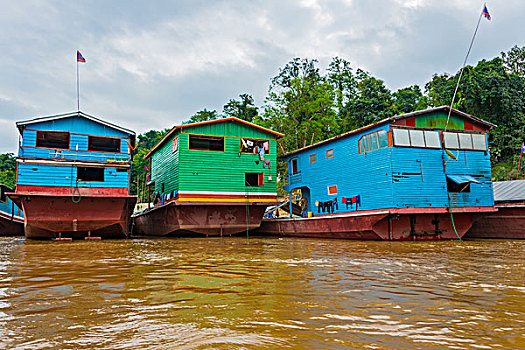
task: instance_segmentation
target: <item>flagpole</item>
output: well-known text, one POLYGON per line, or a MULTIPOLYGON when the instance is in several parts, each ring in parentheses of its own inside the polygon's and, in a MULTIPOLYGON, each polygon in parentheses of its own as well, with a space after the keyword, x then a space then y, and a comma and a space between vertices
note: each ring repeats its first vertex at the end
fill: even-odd
POLYGON ((517 175, 516 180, 518 180, 520 168, 520 164, 523 152, 524 144, 522 144, 522 149, 520 151, 520 155, 518 165, 517 171, 517 175))
POLYGON ((79 96, 79 73, 78 56, 76 61, 77 75, 77 109, 80 113, 79 96))
POLYGON ((483 12, 486 6, 485 2, 482 10, 478 19, 477 23, 471 42, 467 53, 462 67, 460 71, 460 73, 455 90, 453 95, 448 114, 445 128, 445 132, 447 130, 453 104, 459 87, 460 82, 463 72, 465 66, 476 36, 482 16, 483 16, 483 12))

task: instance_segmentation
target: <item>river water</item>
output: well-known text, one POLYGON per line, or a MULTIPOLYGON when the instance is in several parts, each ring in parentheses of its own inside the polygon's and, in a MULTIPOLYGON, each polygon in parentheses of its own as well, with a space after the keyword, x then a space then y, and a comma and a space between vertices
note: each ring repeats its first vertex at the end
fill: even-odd
POLYGON ((0 238, 0 348, 13 349, 442 349, 525 349, 525 241, 403 242, 370 242, 335 240, 245 238, 198 238, 57 242, 31 241, 20 238, 0 238))

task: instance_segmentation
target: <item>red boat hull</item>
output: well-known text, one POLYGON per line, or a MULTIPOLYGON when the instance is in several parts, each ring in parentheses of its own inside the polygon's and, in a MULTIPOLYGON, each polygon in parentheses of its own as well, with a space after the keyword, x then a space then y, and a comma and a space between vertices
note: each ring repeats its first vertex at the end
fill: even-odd
POLYGON ((465 237, 472 238, 514 239, 525 239, 525 203, 521 203, 517 204, 505 204, 497 205, 498 212, 490 213, 483 215, 479 215, 474 218, 474 222, 471 229, 467 233, 465 237))
POLYGON ((24 223, 14 219, 12 221, 10 216, 6 216, 1 213, 0 214, 0 236, 20 236, 24 235, 24 223))
POLYGON ((22 193, 17 192, 9 195, 24 211, 25 220, 24 231, 27 238, 41 239, 61 237, 82 238, 89 235, 106 238, 121 238, 127 236, 129 219, 136 201, 136 196, 118 196, 112 197, 83 195, 78 203, 74 203, 71 196, 67 196, 44 194, 22 193))
MULTIPOLYGON (((425 208, 423 209, 390 209, 321 216, 310 218, 289 218, 265 219, 255 233, 283 236, 369 240, 411 241, 422 240, 451 240, 461 238, 472 225, 472 212, 468 212, 462 209, 453 212, 453 225, 450 214, 446 208, 425 208)), ((493 210, 493 208, 477 208, 473 211, 482 211, 493 210)))
POLYGON ((174 236, 192 233, 217 236, 222 235, 232 235, 259 227, 266 208, 275 203, 250 203, 249 208, 245 204, 197 202, 179 202, 175 201, 139 214, 134 215, 133 220, 133 230, 131 234, 141 236, 174 236))

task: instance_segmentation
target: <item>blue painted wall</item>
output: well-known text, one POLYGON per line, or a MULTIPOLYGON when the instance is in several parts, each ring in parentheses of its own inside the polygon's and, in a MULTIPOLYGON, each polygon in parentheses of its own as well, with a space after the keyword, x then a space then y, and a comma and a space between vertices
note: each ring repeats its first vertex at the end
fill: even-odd
POLYGON ((12 215, 14 210, 14 215, 22 218, 24 217, 23 212, 20 208, 16 207, 18 206, 12 202, 11 199, 7 198, 5 202, 0 202, 0 212, 1 212, 5 215, 11 216, 11 213, 12 215))
POLYGON ((129 170, 117 172, 116 168, 110 166, 112 161, 130 162, 130 156, 128 143, 131 142, 129 134, 81 116, 73 116, 61 119, 28 124, 22 132, 22 144, 19 148, 19 157, 25 159, 57 160, 55 164, 41 164, 19 163, 17 171, 17 184, 22 185, 49 186, 75 186, 77 177, 77 167, 59 163, 70 160, 89 162, 104 163, 104 182, 78 182, 78 187, 115 188, 127 188, 129 184, 129 170), (70 133, 70 149, 36 148, 36 139, 37 131, 65 131, 70 133), (120 153, 93 151, 88 151, 88 136, 120 137, 120 153))
MULTIPOLYGON (((356 204, 351 207, 341 203, 342 197, 360 196, 361 205, 358 210, 367 210, 393 208, 426 207, 448 207, 446 176, 443 167, 443 151, 438 149, 407 147, 386 147, 359 155, 358 142, 361 136, 380 130, 390 131, 390 124, 383 124, 367 130, 325 143, 284 158, 288 162, 289 184, 283 188, 289 192, 293 189, 301 188, 303 196, 308 200, 308 211, 318 212, 315 201, 324 202, 337 198, 338 208, 333 212, 340 213, 356 211, 356 204), (298 175, 291 175, 291 162, 292 158, 297 158, 298 175), (328 186, 337 185, 337 195, 328 195, 328 186), (327 158, 326 151, 333 149, 333 158, 327 158), (311 154, 316 154, 316 163, 310 163, 311 154)), ((490 168, 490 152, 461 150, 457 161, 451 160, 446 165, 446 174, 467 175, 475 177, 481 184, 471 183, 471 193, 451 193, 451 205, 455 207, 476 206, 490 206, 494 205, 490 168)))
MULTIPOLYGON (((77 170, 76 166, 60 165, 36 164, 18 163, 18 177, 17 184, 22 185, 47 186, 58 186, 75 187, 77 178, 77 170)), ((88 182, 78 181, 78 187, 105 188, 126 188, 128 184, 128 172, 118 172, 116 168, 104 168, 104 182, 88 182)))

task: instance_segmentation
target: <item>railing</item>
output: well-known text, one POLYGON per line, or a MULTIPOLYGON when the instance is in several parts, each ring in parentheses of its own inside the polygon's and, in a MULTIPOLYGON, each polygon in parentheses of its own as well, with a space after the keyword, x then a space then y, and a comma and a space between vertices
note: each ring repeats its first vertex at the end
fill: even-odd
POLYGON ((290 175, 289 178, 289 180, 290 184, 297 183, 302 181, 302 176, 300 170, 298 173, 290 175))

